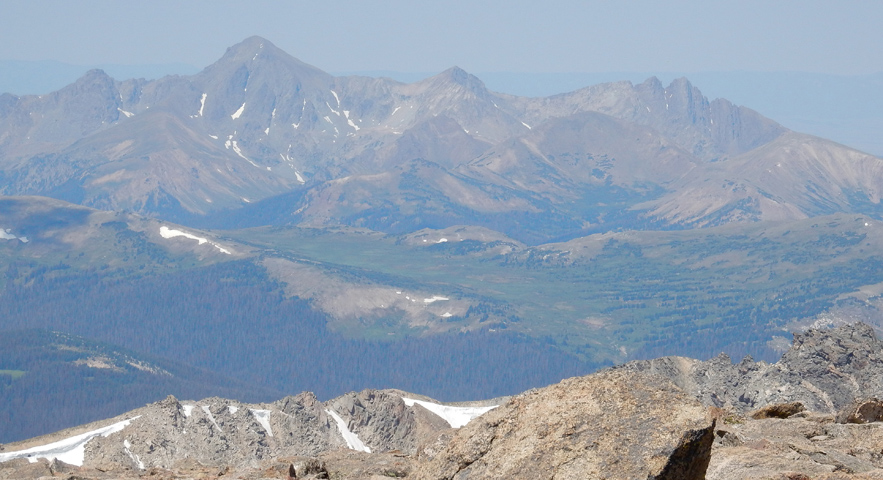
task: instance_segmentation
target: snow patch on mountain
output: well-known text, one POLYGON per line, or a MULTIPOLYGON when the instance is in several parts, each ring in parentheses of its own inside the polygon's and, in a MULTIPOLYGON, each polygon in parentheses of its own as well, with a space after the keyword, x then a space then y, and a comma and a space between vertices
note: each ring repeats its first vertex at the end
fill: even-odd
POLYGON ((449 423, 452 428, 460 428, 479 416, 497 407, 497 405, 482 407, 460 407, 443 405, 435 403, 403 397, 401 398, 407 406, 411 407, 415 404, 418 404, 440 417, 449 423))
POLYGON ((0 239, 9 240, 13 240, 18 239, 21 243, 26 243, 29 241, 27 237, 23 236, 19 237, 11 233, 11 229, 6 229, 0 228, 0 239))
POLYGON ((270 410, 250 409, 250 411, 267 433, 269 437, 273 437, 272 429, 269 422, 270 416, 270 410))
POLYGON ((213 415, 210 410, 209 406, 201 406, 201 408, 211 422, 219 431, 223 432, 223 430, 220 426, 216 421, 213 415))
POLYGON ((241 158, 247 161, 252 165, 259 168, 261 167, 245 156, 242 152, 236 140, 232 140, 232 135, 230 135, 225 143, 225 147, 229 150, 232 146, 233 151, 241 158))
POLYGON ((239 118, 243 112, 245 107, 246 103, 243 103, 239 109, 234 113, 231 116, 232 119, 235 120, 239 118))
POLYGON ((93 438, 100 436, 106 437, 116 432, 120 431, 140 416, 135 417, 97 429, 48 444, 18 451, 0 453, 0 463, 17 458, 27 458, 31 463, 35 463, 39 458, 44 458, 50 461, 54 459, 73 465, 82 466, 84 461, 86 443, 93 438))
POLYGON ((141 457, 131 452, 132 445, 127 438, 127 440, 123 442, 123 446, 127 454, 138 467, 139 470, 145 470, 144 462, 141 461, 141 457))
POLYGON ((216 248, 222 253, 230 255, 230 251, 213 242, 209 241, 205 238, 196 236, 195 235, 178 230, 169 228, 165 226, 160 226, 160 234, 163 238, 168 239, 180 236, 197 241, 199 245, 206 243, 208 243, 216 248))
POLYGON ((124 451, 132 460, 138 467, 141 470, 145 470, 146 468, 143 462, 138 455, 132 454, 131 449, 132 445, 127 438, 124 442, 124 451))
POLYGON ((350 431, 346 423, 337 413, 330 409, 326 409, 326 412, 334 419, 341 434, 346 442, 348 447, 353 450, 371 453, 370 448, 365 445, 356 434, 350 431))

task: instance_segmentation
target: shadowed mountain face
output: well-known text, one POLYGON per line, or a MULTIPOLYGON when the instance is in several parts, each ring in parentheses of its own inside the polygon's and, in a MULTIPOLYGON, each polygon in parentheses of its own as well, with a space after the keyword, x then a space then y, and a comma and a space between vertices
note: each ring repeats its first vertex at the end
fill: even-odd
POLYGON ((219 60, 196 75, 117 81, 96 70, 57 92, 41 96, 0 96, 0 175, 3 195, 47 195, 102 209, 119 209, 196 221, 206 215, 248 208, 251 216, 322 225, 361 225, 396 232, 457 224, 501 225, 487 214, 522 218, 499 227, 509 233, 524 229, 521 239, 532 242, 624 227, 699 226, 766 219, 794 219, 843 211, 878 215, 879 186, 874 182, 882 160, 827 141, 791 132, 760 114, 722 99, 709 101, 684 78, 664 86, 654 77, 639 85, 623 82, 597 85, 552 97, 524 98, 490 92, 478 78, 456 67, 416 83, 404 84, 385 78, 334 77, 288 55, 263 38, 251 37, 232 47, 219 60), (292 199, 285 212, 256 212, 251 204, 278 196, 292 199), (548 212, 549 221, 522 220, 539 212, 548 212))

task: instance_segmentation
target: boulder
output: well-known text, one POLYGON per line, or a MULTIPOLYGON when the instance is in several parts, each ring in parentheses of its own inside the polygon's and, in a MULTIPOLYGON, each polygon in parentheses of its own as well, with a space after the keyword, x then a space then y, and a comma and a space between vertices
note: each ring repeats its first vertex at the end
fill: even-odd
POLYGON ((421 463, 414 476, 423 479, 510 478, 540 479, 544 478, 667 479, 692 480, 704 479, 714 438, 714 423, 703 406, 665 378, 622 369, 612 369, 588 376, 568 379, 551 386, 526 392, 480 417, 458 431, 442 451, 421 463))
POLYGON ((865 398, 855 400, 837 413, 836 418, 836 423, 855 423, 860 424, 878 422, 883 420, 883 402, 877 398, 865 398))
POLYGON ((786 403, 778 403, 765 406, 751 413, 751 417, 754 419, 779 418, 781 419, 786 418, 806 410, 804 406, 801 402, 790 402, 786 403))
POLYGON ((45 478, 53 476, 49 463, 45 459, 32 463, 27 459, 23 458, 19 458, 0 463, 0 480, 25 480, 45 478))

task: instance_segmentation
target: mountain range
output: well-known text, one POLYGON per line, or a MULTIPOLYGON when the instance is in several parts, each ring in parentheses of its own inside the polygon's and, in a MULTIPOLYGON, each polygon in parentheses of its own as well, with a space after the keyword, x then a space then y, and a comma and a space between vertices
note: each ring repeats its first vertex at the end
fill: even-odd
POLYGON ((456 67, 408 85, 383 78, 335 77, 295 59, 257 36, 230 48, 222 58, 196 75, 167 77, 151 81, 116 81, 100 71, 91 71, 75 83, 49 95, 17 97, 5 94, 0 102, 0 157, 5 195, 46 195, 101 209, 122 210, 180 220, 245 209, 259 201, 296 192, 282 216, 286 223, 360 226, 397 233, 422 227, 442 228, 462 223, 488 223, 487 216, 507 219, 497 229, 532 244, 550 240, 547 231, 574 237, 592 228, 617 229, 636 221, 671 228, 768 219, 785 220, 838 212, 877 213, 879 159, 825 140, 792 132, 753 111, 721 99, 709 101, 684 78, 663 87, 654 77, 637 86, 624 82, 599 85, 545 98, 524 98, 490 92, 479 79, 456 67), (611 215, 610 199, 624 215, 611 215))
MULTIPOLYGON (((250 389, 264 401, 273 393, 312 390, 323 399, 366 388, 400 388, 448 401, 509 395, 612 364, 676 353, 709 359, 719 353, 773 360, 788 347, 787 331, 854 320, 882 326, 883 245, 879 234, 882 159, 824 139, 792 131, 759 113, 723 99, 709 100, 687 80, 605 83, 554 96, 529 98, 492 92, 478 78, 456 67, 414 83, 359 76, 333 76, 293 58, 265 39, 254 36, 228 49, 219 60, 195 75, 119 81, 96 69, 54 93, 26 96, 0 95, 0 259, 5 275, 0 294, 0 332, 10 337, 9 351, 26 351, 34 338, 69 335, 181 368, 214 373, 202 391, 211 396, 250 389)), ((0 365, 12 399, 29 395, 27 377, 43 370, 36 358, 11 356, 0 365)), ((151 386, 126 404, 159 400, 156 381, 126 376, 151 386)), ((105 410, 88 410, 91 416, 59 419, 57 429, 98 417, 105 410)), ((185 385, 161 383, 172 394, 188 394, 185 385)), ((44 341, 38 349, 51 357, 57 353, 44 341)))

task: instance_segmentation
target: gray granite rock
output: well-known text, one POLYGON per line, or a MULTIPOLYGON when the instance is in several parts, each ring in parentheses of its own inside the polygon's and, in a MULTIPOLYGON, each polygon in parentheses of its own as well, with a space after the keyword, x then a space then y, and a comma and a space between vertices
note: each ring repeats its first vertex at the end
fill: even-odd
POLYGON ((862 322, 829 330, 812 330, 794 335, 793 345, 777 363, 755 362, 749 356, 734 365, 724 353, 705 362, 681 357, 664 357, 652 360, 631 362, 615 368, 650 373, 668 378, 706 405, 726 408, 742 414, 768 405, 801 402, 808 410, 833 414, 856 399, 883 395, 883 344, 876 337, 873 329, 862 322))

